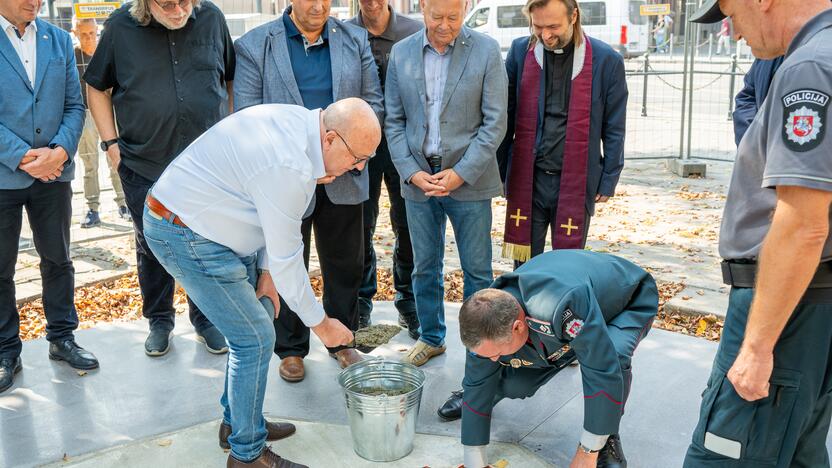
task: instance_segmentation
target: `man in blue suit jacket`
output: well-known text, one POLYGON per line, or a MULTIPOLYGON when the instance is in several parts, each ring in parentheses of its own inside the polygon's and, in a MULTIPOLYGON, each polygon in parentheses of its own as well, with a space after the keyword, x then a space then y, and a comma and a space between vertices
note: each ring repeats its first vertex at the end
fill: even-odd
POLYGON ((15 374, 21 370, 19 327, 19 315, 16 307, 14 273, 22 221, 22 210, 25 206, 39 257, 43 286, 43 299, 50 359, 67 361, 74 368, 87 369, 98 367, 97 359, 74 342, 73 332, 78 325, 74 301, 74 270, 69 253, 69 243, 72 193, 70 184, 74 171, 73 156, 76 152, 85 116, 71 38, 68 33, 36 18, 40 3, 34 8, 28 0, 0 0, 0 77, 4 86, 0 99, 0 393, 12 386, 15 374))
MULTIPOLYGON (((234 96, 235 111, 254 105, 268 103, 295 104, 311 109, 324 108, 335 101, 350 97, 358 97, 370 104, 381 120, 383 111, 382 96, 377 69, 365 29, 338 20, 329 16, 330 1, 293 0, 292 5, 276 20, 249 31, 235 43, 237 62, 234 96)), ((324 283, 323 304, 328 314, 341 321, 352 330, 358 329, 359 291, 363 277, 363 203, 370 196, 367 170, 353 170, 317 188, 301 228, 307 265, 309 260, 311 229, 315 229, 316 245, 324 283)), ((304 378, 303 359, 309 352, 309 330, 289 307, 281 301, 281 312, 275 322, 277 340, 275 351, 281 359, 280 374, 285 381, 296 382, 304 378)), ((361 359, 354 349, 337 347, 328 350, 343 368, 361 359)), ((344 146, 357 157, 353 150, 357 143, 332 134, 328 138, 341 140, 334 143, 344 146)), ((263 280, 262 284, 271 288, 271 280, 263 280)))
POLYGON ((543 252, 548 227, 552 228, 553 248, 583 248, 589 223, 596 202, 605 202, 614 194, 624 162, 625 123, 628 94, 622 57, 604 42, 583 35, 580 24, 580 12, 574 0, 530 0, 525 7, 535 35, 516 39, 505 58, 509 83, 508 130, 498 153, 502 177, 507 183, 508 212, 506 244, 515 248, 504 249, 504 254, 520 262, 543 252), (523 71, 540 74, 538 95, 530 98, 531 105, 521 105, 523 88, 533 86, 523 71), (525 120, 534 133, 528 132, 525 156, 520 158, 523 149, 518 149, 525 120), (572 190, 575 194, 570 206, 563 206, 568 183, 574 183, 581 179, 572 190), (563 245, 558 242, 562 231, 574 236, 574 245, 563 245), (568 208, 579 211, 576 216, 564 217, 562 223, 558 212, 568 208), (522 117, 521 111, 533 107, 537 103, 537 115, 522 117), (521 168, 527 171, 520 181, 512 179, 521 168), (511 228, 523 231, 520 239, 512 238, 511 228), (570 140, 580 141, 580 132, 584 132, 584 144, 575 146, 570 140), (570 159, 585 167, 569 170, 570 159), (514 204, 525 190, 525 203, 514 204), (579 101, 581 93, 586 97, 583 110, 579 101), (568 155, 574 146, 577 159, 568 155), (579 83, 585 77, 587 86, 582 88, 579 83), (587 113, 582 120, 579 115, 582 110, 587 113))
POLYGON ((754 119, 766 98, 773 77, 783 60, 783 56, 768 60, 756 59, 744 78, 744 87, 735 98, 735 109, 733 113, 733 120, 735 136, 735 143, 738 147, 741 140, 749 126, 754 119))

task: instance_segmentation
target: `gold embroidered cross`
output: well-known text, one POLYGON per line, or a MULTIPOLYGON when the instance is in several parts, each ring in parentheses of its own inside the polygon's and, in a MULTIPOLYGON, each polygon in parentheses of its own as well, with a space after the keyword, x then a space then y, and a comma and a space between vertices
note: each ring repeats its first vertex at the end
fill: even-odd
POLYGON ((569 223, 560 225, 560 227, 566 229, 567 231, 567 236, 571 236, 571 232, 573 229, 576 230, 580 227, 572 225, 572 218, 568 218, 568 222, 569 223))
POLYGON ((519 227, 521 219, 522 220, 526 220, 529 218, 526 216, 522 216, 520 215, 521 211, 522 210, 518 209, 515 215, 510 215, 509 217, 510 219, 514 219, 516 223, 516 227, 519 227))

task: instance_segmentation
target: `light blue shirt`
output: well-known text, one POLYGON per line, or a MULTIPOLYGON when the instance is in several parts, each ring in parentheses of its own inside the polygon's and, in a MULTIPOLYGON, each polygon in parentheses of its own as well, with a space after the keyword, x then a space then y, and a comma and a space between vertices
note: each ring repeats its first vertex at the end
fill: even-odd
POLYGON ((423 54, 426 90, 427 131, 423 148, 423 153, 425 157, 441 154, 440 116, 444 90, 455 40, 447 47, 444 53, 440 53, 431 46, 425 33, 423 41, 423 54))

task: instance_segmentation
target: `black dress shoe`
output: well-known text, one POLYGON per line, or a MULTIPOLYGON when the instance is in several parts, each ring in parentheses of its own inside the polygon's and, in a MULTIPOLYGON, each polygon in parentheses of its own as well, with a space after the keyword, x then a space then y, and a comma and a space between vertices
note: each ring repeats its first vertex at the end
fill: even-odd
POLYGON ((599 453, 597 464, 597 468, 625 468, 628 466, 623 451, 619 434, 613 434, 608 439, 606 444, 599 453))
POLYGON ((77 345, 73 339, 67 339, 62 341, 50 343, 49 350, 49 358, 58 361, 65 361, 73 368, 85 370, 94 369, 99 367, 99 362, 93 354, 77 345))
POLYGON ((412 340, 417 340, 420 338, 420 334, 419 330, 420 324, 418 317, 415 311, 410 313, 399 313, 398 324, 403 328, 408 329, 408 334, 412 340))
POLYGON ((463 402, 463 390, 453 391, 451 396, 446 401, 438 410, 437 412, 441 419, 445 421, 453 421, 461 418, 463 402))
POLYGON ((19 356, 15 358, 8 358, 0 359, 0 393, 2 393, 13 385, 15 375, 22 370, 22 362, 19 356))

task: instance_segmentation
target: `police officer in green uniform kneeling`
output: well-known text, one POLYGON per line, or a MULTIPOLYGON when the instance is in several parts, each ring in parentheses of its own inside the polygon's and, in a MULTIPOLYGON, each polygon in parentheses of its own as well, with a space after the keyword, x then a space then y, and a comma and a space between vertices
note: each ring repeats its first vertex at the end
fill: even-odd
POLYGON ((559 250, 540 254, 515 271, 497 278, 490 288, 474 293, 462 306, 459 317, 461 339, 468 350, 462 392, 456 392, 452 398, 461 407, 465 468, 481 468, 488 465, 486 447, 489 442, 492 409, 502 398, 525 398, 531 396, 576 357, 581 366, 584 398, 584 427, 571 467, 627 467, 618 434, 620 421, 631 385, 631 359, 638 344, 649 331, 657 313, 658 295, 655 282, 649 274, 634 264, 614 256, 579 250, 559 250))
POLYGON ((768 97, 740 143, 723 218, 719 248, 723 261, 723 277, 732 287, 722 338, 701 404, 699 420, 685 459, 684 467, 830 467, 825 443, 832 413, 832 242, 829 236, 830 206, 832 202, 832 142, 826 140, 829 100, 832 93, 832 9, 829 0, 707 0, 691 20, 709 24, 731 16, 736 37, 745 39, 757 58, 767 59, 786 54, 773 79, 768 97))

